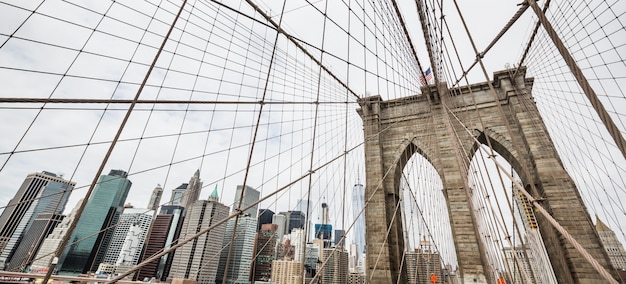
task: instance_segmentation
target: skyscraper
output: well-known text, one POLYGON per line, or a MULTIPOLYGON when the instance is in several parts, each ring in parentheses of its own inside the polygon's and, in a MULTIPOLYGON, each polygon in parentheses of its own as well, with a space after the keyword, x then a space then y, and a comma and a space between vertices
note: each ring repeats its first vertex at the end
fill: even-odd
POLYGON ((302 278, 303 272, 303 267, 302 262, 300 262, 289 260, 275 260, 272 264, 273 269, 271 275, 272 281, 277 284, 298 284, 303 282, 302 278))
POLYGON ((534 260, 532 258, 532 254, 528 253, 528 250, 521 246, 516 246, 515 248, 507 247, 503 247, 504 256, 510 270, 509 275, 511 278, 511 282, 515 284, 532 283, 544 283, 542 282, 536 282, 531 271, 531 264, 534 260))
POLYGON ((151 210, 154 210, 155 213, 158 208, 159 207, 163 192, 163 188, 159 185, 157 185, 154 189, 149 200, 147 208, 151 210))
POLYGON ((223 283, 224 274, 226 274, 226 283, 249 283, 253 254, 254 256, 254 246, 256 231, 256 218, 246 217, 240 217, 236 229, 234 228, 235 222, 235 218, 231 219, 227 222, 227 226, 222 245, 223 249, 220 258, 220 262, 217 279, 217 283, 223 283), (234 232, 235 236, 231 244, 231 237, 234 232), (229 259, 228 263, 228 267, 226 267, 227 259, 229 259), (230 249, 230 258, 227 257, 230 249), (229 249, 229 242, 231 247, 229 249))
MULTIPOLYGON (((251 187, 246 185, 244 191, 244 187, 242 185, 238 185, 236 189, 235 197, 234 202, 234 209, 236 209, 240 202, 240 198, 243 190, 243 200, 241 204, 240 208, 244 208, 256 202, 260 199, 260 192, 251 187)), ((258 205, 256 205, 244 211, 244 215, 252 217, 256 219, 257 217, 258 205)))
POLYGON ((307 243, 305 250, 304 266, 305 274, 305 279, 310 280, 306 282, 310 282, 311 278, 315 277, 317 270, 317 265, 319 264, 321 251, 321 246, 315 243, 315 239, 313 243, 307 243))
POLYGON ((334 245, 342 248, 343 249, 345 241, 345 236, 344 238, 345 231, 341 229, 336 229, 334 232, 334 245))
MULTIPOLYGON (((224 275, 226 275, 226 283, 249 283, 252 262, 252 258, 254 254, 254 246, 257 223, 257 214, 258 206, 254 206, 249 209, 244 211, 244 216, 239 217, 235 227, 236 218, 232 218, 227 222, 227 226, 223 244, 223 249, 220 258, 220 265, 218 270, 217 283, 223 283, 224 275)), ((248 206, 259 200, 260 192, 248 186, 245 187, 237 186, 234 203, 235 209, 239 202, 243 190, 243 197, 240 209, 248 206)))
POLYGON ((285 235, 287 227, 286 225, 287 221, 287 219, 285 215, 281 213, 273 215, 272 220, 272 224, 276 224, 277 226, 277 241, 280 243, 284 242, 283 241, 283 236, 285 235))
POLYGON ((331 241, 332 233, 332 226, 330 223, 329 212, 329 208, 326 203, 322 203, 321 206, 319 221, 321 223, 315 225, 315 238, 324 241, 324 248, 328 248, 331 247, 332 239, 331 241))
POLYGON ((349 274, 348 269, 348 253, 344 251, 336 250, 332 248, 324 248, 321 253, 320 262, 327 264, 322 268, 318 263, 318 273, 322 275, 320 277, 321 283, 328 284, 338 284, 347 283, 349 274))
POLYGON ((596 216, 596 229, 606 252, 607 252, 610 261, 613 266, 616 270, 626 270, 626 252, 622 244, 619 240, 614 232, 596 216))
POLYGON ((260 209, 259 212, 259 218, 257 227, 257 231, 260 231, 263 224, 271 224, 273 220, 274 212, 269 209, 260 209))
POLYGON ((532 273, 529 273, 529 277, 534 277, 537 283, 550 284, 554 284, 558 283, 552 267, 552 265, 547 253, 543 239, 539 231, 538 224, 532 205, 525 196, 519 190, 515 198, 518 211, 522 219, 526 234, 525 235, 525 251, 520 247, 508 251, 511 255, 515 252, 527 255, 529 259, 527 264, 532 269, 532 273))
POLYGON ((331 245, 332 239, 331 241, 332 233, 332 225, 328 224, 315 224, 315 239, 317 239, 322 240, 324 244, 324 248, 328 248, 332 246, 331 245))
POLYGON ((407 272, 407 279, 409 284, 415 284, 420 282, 418 282, 417 257, 417 251, 407 251, 405 254, 405 260, 407 272))
POLYGON ((253 258, 254 265, 253 266, 253 281, 268 281, 271 277, 271 265, 273 260, 275 260, 276 234, 278 227, 276 224, 263 224, 256 238, 255 247, 255 255, 253 258))
POLYGON ((290 234, 289 235, 290 244, 295 247, 294 248, 294 259, 295 261, 304 262, 306 258, 302 255, 306 252, 303 250, 303 246, 305 246, 305 234, 304 229, 298 228, 294 228, 290 234))
POLYGON ((37 216, 30 227, 26 232, 16 249, 11 259, 6 266, 6 271, 20 271, 26 268, 28 268, 35 257, 41 245, 46 238, 64 218, 64 215, 48 213, 42 213, 37 216))
POLYGON ((327 203, 322 203, 321 206, 320 214, 319 219, 320 224, 330 224, 330 218, 329 207, 327 203))
POLYGON ((0 268, 4 267, 6 262, 10 261, 17 246, 21 241, 25 233, 30 227, 37 216, 44 213, 57 214, 62 214, 70 194, 74 187, 75 183, 63 179, 55 174, 44 171, 40 173, 32 173, 28 175, 15 195, 10 201, 0 216, 0 268))
POLYGON ((357 245, 357 253, 359 254, 356 258, 358 259, 363 252, 364 254, 366 250, 365 241, 365 223, 364 214, 361 213, 364 207, 364 186, 359 183, 354 185, 352 196, 352 200, 353 218, 356 220, 354 225, 353 232, 354 243, 357 245))
POLYGON ((198 200, 202 187, 202 182, 199 177, 200 173, 198 169, 190 179, 189 183, 183 183, 175 189, 172 192, 170 199, 169 205, 180 205, 186 208, 192 206, 194 202, 198 200))
POLYGON ((126 208, 121 215, 103 259, 103 263, 121 265, 134 265, 138 263, 152 219, 153 214, 152 211, 142 208, 126 208))
MULTIPOLYGON (((151 226, 149 235, 147 237, 145 248, 142 261, 160 252, 165 246, 168 231, 171 224, 173 215, 169 214, 158 214, 153 221, 151 226)), ((145 265, 138 270, 136 280, 151 279, 151 278, 160 279, 160 275, 156 275, 160 258, 145 265)))
MULTIPOLYGON (((225 226, 222 224, 212 229, 207 233, 202 235, 195 240, 184 245, 178 249, 174 255, 169 274, 168 279, 178 278, 189 279, 193 279, 200 283, 215 283, 218 266, 219 254, 224 236, 225 226)), ((199 200, 187 209, 186 216, 180 234, 180 239, 185 239, 197 233, 201 230, 207 228, 224 219, 228 216, 228 207, 220 203, 215 189, 208 200, 199 200)))
POLYGON ((183 195, 181 201, 181 205, 187 208, 193 205, 199 198, 200 193, 202 188, 202 182, 199 177, 200 173, 198 169, 191 178, 183 195))
MULTIPOLYGON (((298 199, 294 211, 300 211, 306 214, 307 214, 307 203, 309 203, 310 202, 306 199, 298 199)), ((313 205, 312 203, 308 205, 309 209, 309 216, 311 211, 312 212, 313 205)))
POLYGON ((312 215, 314 204, 307 199, 298 199, 296 205, 296 206, 293 211, 299 211, 303 213, 304 217, 302 223, 302 227, 300 228, 304 228, 307 224, 308 226, 307 234, 307 238, 306 241, 309 243, 314 235, 313 224, 313 215, 312 215), (308 224, 307 223, 307 217, 308 219, 308 224))
POLYGON ((300 229, 304 229, 306 224, 306 216, 304 212, 300 211, 288 211, 286 212, 281 212, 279 213, 285 216, 286 216, 286 229, 285 234, 287 234, 291 233, 293 229, 299 228, 300 229))
POLYGON ((96 185, 86 205, 82 215, 80 217, 69 240, 68 245, 59 258, 57 268, 60 274, 79 274, 97 270, 99 264, 101 263, 114 231, 114 227, 110 226, 117 224, 129 191, 132 184, 127 178, 127 172, 120 170, 111 170, 109 174, 100 176, 96 185))
POLYGON ((51 261, 57 249, 60 245, 63 239, 67 233, 70 225, 77 216, 77 211, 82 200, 82 198, 79 202, 65 218, 61 222, 47 237, 43 242, 40 247, 33 261, 31 268, 33 272, 37 273, 41 273, 45 274, 47 271, 51 261))
POLYGON ((181 206, 183 201, 183 197, 188 186, 188 183, 182 183, 181 185, 174 189, 172 191, 168 205, 181 206))
POLYGON ((351 243, 349 247, 349 268, 351 273, 360 273, 358 265, 358 257, 357 246, 355 243, 351 243))
MULTIPOLYGON (((179 237, 184 218, 184 207, 177 205, 163 205, 160 212, 152 223, 146 243, 142 261, 145 260, 164 249, 169 248, 175 240, 179 237)), ((159 259, 149 263, 140 269, 137 273, 137 279, 142 280, 145 278, 151 279, 153 277, 164 282, 167 279, 175 252, 171 252, 163 256, 159 259)))
POLYGON ((431 250, 430 242, 425 238, 420 243, 420 247, 413 252, 406 252, 405 255, 408 283, 430 283, 431 275, 434 274, 439 279, 443 279, 442 274, 442 266, 439 253, 431 250))

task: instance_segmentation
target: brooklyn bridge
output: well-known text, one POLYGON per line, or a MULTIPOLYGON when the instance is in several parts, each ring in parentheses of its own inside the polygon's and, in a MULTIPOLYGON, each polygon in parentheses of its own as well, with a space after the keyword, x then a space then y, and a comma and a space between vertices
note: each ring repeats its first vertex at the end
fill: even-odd
POLYGON ((361 0, 224 1, 204 0, 81 1, 77 0, 0 1, 0 270, 0 282, 17 282, 326 283, 626 283, 626 139, 626 2, 593 0, 553 1, 361 0))

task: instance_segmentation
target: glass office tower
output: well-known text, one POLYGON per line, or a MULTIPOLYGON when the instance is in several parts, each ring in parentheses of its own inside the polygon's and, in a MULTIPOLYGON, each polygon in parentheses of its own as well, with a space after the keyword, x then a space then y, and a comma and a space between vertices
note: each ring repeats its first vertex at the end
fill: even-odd
POLYGON ((128 193, 132 184, 127 178, 127 172, 120 170, 112 170, 109 174, 100 177, 70 238, 69 243, 59 259, 57 270, 59 274, 80 274, 89 271, 96 271, 103 258, 112 237, 114 230, 111 226, 117 223, 124 206, 128 193))

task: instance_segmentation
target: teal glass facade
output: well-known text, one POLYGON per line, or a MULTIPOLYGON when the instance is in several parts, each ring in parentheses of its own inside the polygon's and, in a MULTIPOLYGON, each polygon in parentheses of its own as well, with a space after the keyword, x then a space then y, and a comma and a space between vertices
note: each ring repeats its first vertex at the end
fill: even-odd
POLYGON ((78 222, 69 240, 69 244, 59 259, 57 270, 59 274, 78 274, 96 270, 103 258, 114 231, 114 227, 105 229, 117 223, 125 202, 132 183, 126 178, 127 173, 119 170, 113 170, 107 175, 103 175, 99 178, 98 183, 94 189, 78 222))

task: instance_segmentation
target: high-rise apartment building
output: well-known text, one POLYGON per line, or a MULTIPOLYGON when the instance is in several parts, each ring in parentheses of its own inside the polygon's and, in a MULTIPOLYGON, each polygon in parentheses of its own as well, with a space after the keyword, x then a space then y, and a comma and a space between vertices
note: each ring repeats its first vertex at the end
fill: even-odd
POLYGON ((277 247, 277 259, 282 260, 294 260, 295 254, 295 246, 293 245, 292 244, 290 239, 286 239, 285 241, 278 244, 277 247))
POLYGON ((622 244, 617 237, 614 231, 612 230, 605 224, 596 216, 596 229, 606 252, 607 252, 610 261, 614 269, 619 270, 626 270, 626 252, 622 244))
POLYGON ((253 271, 252 275, 253 281, 268 281, 271 277, 271 265, 273 260, 275 260, 276 233, 278 226, 274 224, 263 224, 259 233, 257 233, 255 245, 255 254, 253 258, 253 271))
POLYGON ((96 271, 104 256, 111 240, 114 230, 114 226, 118 221, 124 207, 125 202, 132 183, 127 178, 127 172, 120 170, 111 170, 109 174, 100 176, 94 189, 70 237, 68 245, 59 258, 57 269, 60 274, 78 274, 85 273, 89 271, 96 271))
MULTIPOLYGON (((535 278, 537 283, 550 284, 556 284, 558 283, 544 244, 543 239, 539 230, 537 220, 532 206, 524 194, 518 191, 516 198, 516 204, 520 215, 522 219, 525 230, 525 252, 529 259, 533 260, 528 262, 532 270, 529 276, 535 278)), ((520 249, 515 249, 519 252, 524 252, 520 249)))
POLYGON ((136 265, 140 258, 149 228, 151 224, 153 214, 151 210, 140 208, 126 208, 122 213, 116 226, 102 263, 118 265, 136 265))
POLYGON ((303 283, 303 263, 291 260, 275 260, 272 264, 272 269, 271 278, 274 283, 279 284, 299 284, 303 283))
POLYGON ((420 243, 420 247, 414 251, 405 252, 405 258, 407 273, 407 277, 408 283, 431 283, 431 275, 434 274, 437 279, 443 279, 441 258, 438 252, 433 251, 429 241, 424 238, 420 243))
POLYGON ((364 284, 366 283, 366 279, 365 274, 355 272, 351 272, 348 276, 348 284, 364 284))
MULTIPOLYGON (((215 283, 225 230, 224 224, 215 227, 195 240, 188 243, 177 249, 174 255, 168 277, 169 280, 176 278, 189 279, 195 280, 199 283, 215 283)), ((208 200, 198 200, 185 210, 187 211, 181 230, 179 239, 186 239, 228 217, 228 207, 220 203, 215 189, 208 200)))
POLYGON ((343 284, 348 282, 349 271, 348 270, 348 252, 340 250, 331 248, 324 248, 321 253, 320 260, 321 264, 318 264, 317 269, 317 273, 320 274, 319 278, 323 284, 343 284))
POLYGON ((37 216, 44 213, 57 214, 62 214, 70 194, 76 183, 64 179, 52 173, 44 171, 40 173, 32 173, 28 175, 14 196, 7 205, 0 216, 0 268, 4 268, 11 259, 15 250, 24 237, 24 233, 28 230, 37 216))
POLYGON ((157 185, 154 189, 149 200, 147 208, 151 210, 154 210, 154 212, 157 212, 158 208, 159 208, 161 199, 163 194, 163 188, 159 185, 157 185))
POLYGON ((534 283, 542 283, 536 281, 533 275, 531 264, 534 261, 531 254, 529 254, 527 248, 526 250, 521 246, 516 246, 515 248, 507 247, 503 248, 504 255, 506 260, 509 271, 508 275, 510 278, 511 283, 515 284, 534 283))

